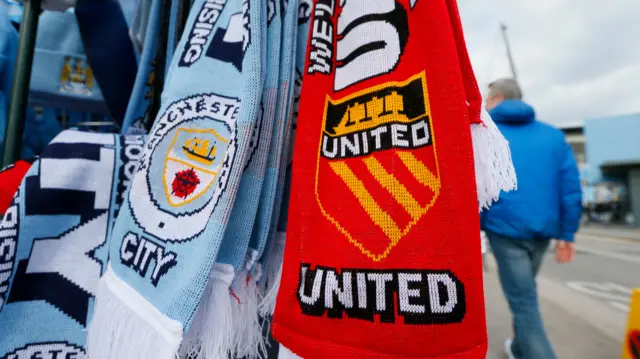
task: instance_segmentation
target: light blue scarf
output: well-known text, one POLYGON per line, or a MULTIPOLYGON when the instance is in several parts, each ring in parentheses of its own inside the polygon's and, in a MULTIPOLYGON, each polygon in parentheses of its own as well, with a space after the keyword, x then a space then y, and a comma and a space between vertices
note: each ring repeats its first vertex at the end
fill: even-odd
MULTIPOLYGON (((262 35, 266 35, 266 51, 262 62, 266 64, 266 77, 260 105, 249 144, 247 159, 236 199, 216 262, 220 264, 232 265, 234 269, 234 282, 230 293, 230 288, 220 281, 210 280, 205 293, 210 294, 203 298, 190 332, 185 340, 185 351, 193 351, 199 348, 199 343, 209 341, 215 338, 222 343, 228 343, 229 348, 220 351, 229 351, 235 357, 256 357, 266 352, 266 348, 257 311, 258 297, 255 278, 250 277, 247 272, 258 259, 250 255, 245 258, 262 188, 267 158, 269 151, 277 101, 281 26, 280 9, 275 0, 271 0, 266 3, 267 15, 264 19, 262 35), (231 320, 223 326, 215 327, 211 326, 211 320, 219 322, 223 317, 231 320), (199 337, 194 337, 194 333, 201 333, 199 337), (228 330, 232 322, 233 330, 228 330), (216 330, 223 329, 223 334, 216 330)), ((191 357, 205 357, 202 355, 192 355, 191 357)))
MULTIPOLYGON (((268 154, 270 150, 272 130, 277 107, 279 62, 280 58, 281 20, 279 7, 275 6, 275 0, 269 0, 267 4, 268 12, 265 20, 266 24, 267 46, 265 61, 267 70, 265 84, 260 105, 260 112, 256 118, 249 146, 248 156, 237 197, 219 255, 216 262, 234 265, 236 272, 245 264, 245 257, 257 211, 258 203, 261 193, 268 154)), ((255 264, 256 257, 252 260, 255 264)))
MULTIPOLYGON (((129 102, 121 130, 121 134, 145 134, 144 122, 150 109, 153 84, 153 76, 155 69, 154 62, 157 52, 157 36, 160 25, 160 12, 161 0, 140 0, 138 11, 134 20, 133 35, 132 37, 139 46, 141 52, 138 70, 129 102), (143 12, 145 9, 149 11, 143 16, 143 12), (138 42, 144 39, 144 45, 138 42), (145 34, 144 37, 140 37, 141 32, 145 34), (147 26, 142 30, 143 24, 147 26), (148 19, 143 22, 143 18, 148 19)), ((173 4, 178 1, 172 1, 173 4)))
MULTIPOLYGON (((209 278, 225 282, 228 288, 233 276, 233 265, 214 265, 229 219, 249 151, 249 144, 263 89, 264 70, 261 61, 265 47, 261 25, 267 9, 259 2, 244 0, 196 0, 191 9, 187 25, 173 57, 165 83, 160 111, 151 131, 129 193, 114 226, 110 247, 110 264, 99 285, 95 311, 88 333, 88 358, 109 358, 170 359, 174 358, 191 323, 209 278)), ((217 338, 210 338, 202 347, 206 358, 224 357, 226 352, 220 353, 217 338)), ((210 320, 209 327, 221 326, 225 322, 210 320)))
POLYGON ((0 358, 20 359, 51 358, 82 358, 85 351, 86 325, 90 318, 99 278, 107 266, 107 244, 111 228, 142 150, 144 139, 138 136, 123 137, 110 134, 96 134, 67 130, 58 135, 31 167, 22 182, 12 204, 0 224, 0 330, 0 358))
MULTIPOLYGON (((286 139, 291 125, 288 108, 292 92, 291 80, 294 63, 294 58, 296 31, 296 16, 297 0, 287 2, 281 2, 282 9, 284 9, 281 50, 280 57, 279 86, 277 109, 275 124, 272 135, 272 144, 269 154, 263 187, 258 209, 258 214, 253 229, 249 246, 250 250, 256 258, 261 259, 268 240, 272 234, 271 225, 273 218, 278 212, 277 188, 279 175, 281 168, 286 139)), ((258 277, 257 273, 253 274, 258 277)))
POLYGON ((265 293, 259 309, 261 315, 267 316, 273 313, 280 280, 285 241, 291 174, 292 152, 298 117, 298 109, 306 51, 306 47, 309 29, 309 21, 313 4, 311 0, 300 0, 300 2, 290 2, 289 6, 298 11, 291 11, 297 26, 294 25, 291 48, 293 52, 292 57, 292 68, 290 80, 293 85, 285 107, 285 117, 290 120, 285 138, 281 155, 282 159, 277 172, 277 179, 273 211, 277 211, 269 223, 269 234, 261 256, 261 261, 265 274, 262 288, 265 293))

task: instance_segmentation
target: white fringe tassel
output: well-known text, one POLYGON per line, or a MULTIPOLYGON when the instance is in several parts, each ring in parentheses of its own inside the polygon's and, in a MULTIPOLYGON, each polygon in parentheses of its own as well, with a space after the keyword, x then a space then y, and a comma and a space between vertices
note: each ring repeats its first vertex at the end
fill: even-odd
POLYGON ((280 345, 278 355, 278 359, 303 359, 303 358, 295 354, 288 349, 282 345, 280 345))
POLYGON ((515 190, 517 187, 516 175, 511 158, 511 154, 508 142, 502 135, 486 110, 483 108, 481 114, 481 119, 484 124, 472 124, 471 128, 474 152, 476 180, 479 210, 484 208, 488 209, 492 202, 497 200, 501 191, 505 191, 515 190))
POLYGON ((286 232, 278 232, 276 238, 272 252, 269 257, 269 262, 266 264, 265 271, 264 289, 265 293, 258 307, 259 314, 263 317, 272 316, 275 310, 276 301, 281 279, 286 238, 286 232))
POLYGON ((181 323, 170 318, 160 312, 134 289, 117 277, 109 264, 106 272, 99 282, 93 317, 89 325, 87 341, 88 359, 108 359, 125 358, 148 359, 175 359, 182 337, 183 328, 181 323))
POLYGON ((226 264, 220 264, 216 263, 212 269, 202 300, 197 310, 191 325, 185 336, 184 343, 180 350, 181 357, 191 359, 227 359, 233 350, 233 339, 232 335, 234 326, 232 312, 232 299, 229 289, 234 276, 233 266, 226 264))
POLYGON ((232 302, 234 320, 233 339, 235 353, 235 357, 251 359, 258 358, 266 358, 267 354, 266 339, 263 335, 263 330, 262 323, 258 314, 259 292, 258 293, 257 283, 261 275, 261 266, 258 265, 253 275, 250 274, 250 267, 243 270, 237 279, 233 287, 234 294, 237 296, 237 300, 232 302))

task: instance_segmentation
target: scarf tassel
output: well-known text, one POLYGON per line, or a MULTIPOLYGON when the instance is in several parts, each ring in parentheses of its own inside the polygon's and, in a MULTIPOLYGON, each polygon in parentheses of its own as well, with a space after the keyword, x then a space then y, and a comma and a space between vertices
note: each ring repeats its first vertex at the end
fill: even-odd
POLYGON ((88 353, 87 359, 133 358, 146 359, 175 359, 182 337, 183 328, 182 324, 164 315, 126 283, 116 276, 109 264, 106 272, 98 284, 98 292, 93 317, 89 325, 87 341, 88 353))
POLYGON ((266 273, 264 283, 264 290, 265 294, 262 299, 258 307, 259 314, 265 318, 272 316, 274 312, 282 274, 282 267, 284 255, 284 250, 286 238, 286 232, 279 232, 276 237, 273 250, 269 257, 269 260, 265 268, 266 273))
POLYGON ((237 299, 233 301, 234 331, 233 345, 235 349, 235 357, 250 359, 267 357, 266 339, 263 335, 263 324, 258 313, 259 294, 257 283, 261 276, 261 267, 259 264, 252 275, 247 268, 241 272, 233 287, 233 291, 237 299))
POLYGON ((482 123, 475 123, 471 124, 471 129, 473 145, 477 191, 479 210, 486 209, 495 201, 497 201, 501 191, 509 191, 517 189, 517 183, 515 170, 511 158, 511 154, 508 141, 504 138, 484 107, 481 111, 481 117, 482 123))
POLYGON ((197 310, 191 325, 185 337, 184 343, 180 350, 180 358, 197 359, 227 359, 233 349, 233 304, 235 300, 229 290, 234 276, 233 266, 226 264, 220 264, 216 263, 212 269, 202 300, 197 310))

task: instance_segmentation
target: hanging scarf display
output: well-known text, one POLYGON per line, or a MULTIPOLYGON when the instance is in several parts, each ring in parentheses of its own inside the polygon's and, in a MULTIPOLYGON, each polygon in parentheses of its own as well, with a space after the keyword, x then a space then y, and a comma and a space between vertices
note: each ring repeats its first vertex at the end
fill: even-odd
POLYGON ((300 110, 300 126, 297 133, 284 266, 273 325, 274 335, 288 350, 282 350, 281 357, 335 358, 480 358, 486 355, 486 336, 481 273, 478 207, 490 204, 494 193, 476 197, 476 185, 502 171, 510 178, 497 185, 506 190, 515 187, 506 143, 493 128, 490 119, 480 120, 481 99, 467 58, 455 1, 380 1, 376 2, 317 0, 312 14, 300 110), (474 168, 474 152, 493 154, 485 168, 474 168), (471 126, 483 126, 478 134, 503 140, 495 142, 471 140, 471 126), (476 174, 484 178, 476 182, 476 174))
POLYGON ((107 358, 172 359, 177 354, 185 332, 191 324, 209 278, 220 279, 230 285, 233 277, 233 266, 226 264, 214 264, 226 229, 249 152, 251 135, 258 112, 264 78, 263 53, 266 49, 262 24, 267 10, 262 3, 246 0, 196 0, 191 8, 186 27, 171 63, 162 95, 162 104, 145 146, 138 171, 132 179, 131 188, 115 224, 110 245, 110 263, 99 284, 94 315, 88 331, 88 358, 107 358))
POLYGON ((274 309, 281 276, 282 265, 284 250, 286 226, 288 215, 288 208, 291 178, 292 150, 297 126, 299 101, 302 84, 302 70, 304 66, 309 28, 309 22, 312 6, 312 0, 302 0, 291 5, 293 9, 297 9, 296 13, 290 14, 298 24, 294 23, 292 29, 295 39, 289 46, 293 47, 293 56, 292 87, 293 91, 292 96, 287 98, 287 116, 291 116, 291 125, 287 129, 280 167, 277 180, 276 197, 279 201, 279 213, 271 219, 270 233, 262 255, 265 277, 262 283, 264 294, 259 308, 261 315, 266 316, 272 315, 274 309))
POLYGON ((266 75, 259 112, 256 117, 249 145, 247 162, 244 169, 236 199, 216 262, 233 266, 234 278, 231 288, 226 282, 215 279, 209 281, 192 326, 187 335, 181 352, 190 354, 189 358, 212 358, 211 351, 222 357, 228 352, 239 358, 247 356, 256 357, 266 352, 262 330, 257 312, 258 296, 256 285, 257 277, 248 273, 257 260, 254 250, 247 256, 248 246, 256 215, 261 194, 276 112, 277 101, 281 35, 281 10, 274 0, 266 2, 266 16, 263 20, 266 37, 266 51, 262 61, 266 66, 266 75), (200 345, 208 342, 213 348, 207 349, 208 344, 200 345), (214 322, 224 322, 217 325, 210 325, 214 322))
POLYGON ((293 55, 295 48, 295 37, 296 33, 295 18, 295 11, 298 0, 293 0, 285 4, 281 2, 281 9, 283 13, 281 50, 280 54, 279 87, 275 121, 272 134, 271 144, 268 156, 264 182, 258 206, 257 217, 251 235, 249 246, 252 255, 258 259, 262 259, 268 239, 272 236, 272 224, 274 217, 278 212, 274 209, 279 205, 278 194, 278 182, 284 150, 284 144, 289 133, 291 124, 288 111, 289 101, 292 93, 291 80, 294 62, 293 55))
POLYGON ((112 226, 141 153, 144 141, 143 137, 88 133, 68 130, 58 135, 30 167, 0 225, 0 297, 0 358, 20 359, 27 358, 82 358, 85 352, 86 328, 90 320, 99 278, 107 268, 108 241, 112 226))
MULTIPOLYGON (((271 330, 281 345, 280 358, 428 358, 432 359, 485 358, 486 344, 478 212, 517 185, 508 145, 484 108, 468 54, 455 0, 194 0, 179 43, 173 40, 181 0, 171 0, 170 9, 159 0, 141 0, 131 32, 141 60, 121 133, 141 134, 153 123, 148 137, 64 131, 32 165, 20 162, 0 175, 19 170, 27 175, 13 180, 14 193, 4 194, 6 212, 0 223, 0 358, 181 359, 265 358, 266 331, 271 330), (170 12, 166 64, 155 66, 154 59, 165 40, 159 34, 163 9, 170 12), (162 74, 167 67, 157 119, 150 118, 155 73, 162 74)), ((73 91, 93 84, 86 78, 74 76, 73 91)))

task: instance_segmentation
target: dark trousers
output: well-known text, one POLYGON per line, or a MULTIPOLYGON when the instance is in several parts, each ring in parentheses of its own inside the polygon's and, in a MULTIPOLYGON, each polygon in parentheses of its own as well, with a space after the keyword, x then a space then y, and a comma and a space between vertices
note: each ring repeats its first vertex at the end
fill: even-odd
POLYGON ((499 276, 502 288, 513 315, 513 322, 514 336, 511 349, 515 357, 519 359, 552 359, 556 358, 544 328, 539 308, 537 289, 535 278, 538 272, 545 254, 549 246, 549 240, 526 240, 509 238, 487 232, 488 238, 497 263, 499 276))

